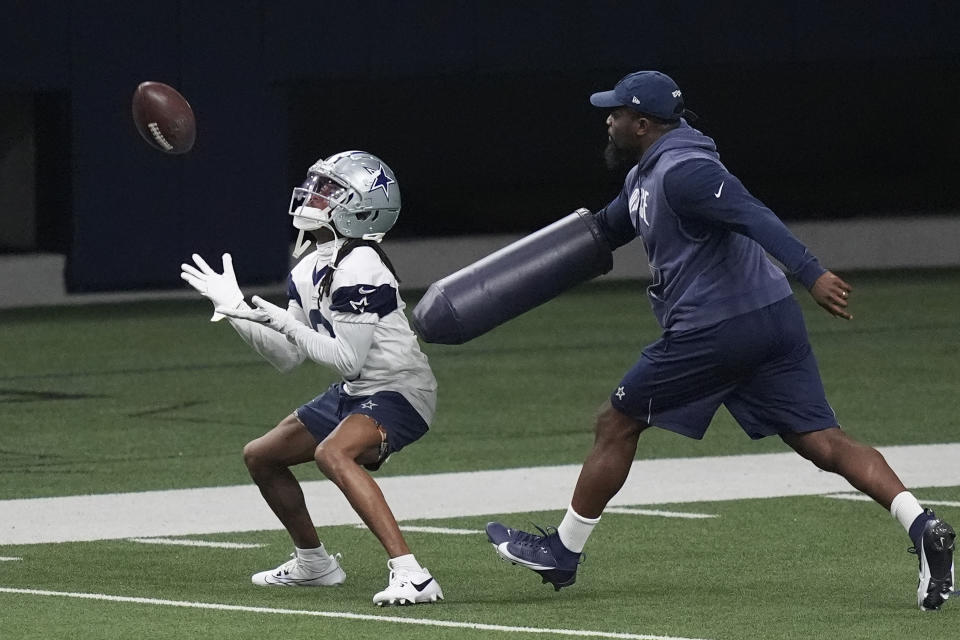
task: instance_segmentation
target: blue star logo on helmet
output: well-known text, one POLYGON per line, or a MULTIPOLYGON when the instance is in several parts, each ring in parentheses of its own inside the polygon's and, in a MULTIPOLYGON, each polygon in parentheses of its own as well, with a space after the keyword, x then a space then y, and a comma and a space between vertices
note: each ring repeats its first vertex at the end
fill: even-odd
POLYGON ((385 197, 389 200, 389 193, 388 186, 395 183, 396 181, 387 175, 382 164, 380 164, 379 169, 375 170, 368 167, 363 167, 371 174, 376 174, 374 179, 368 191, 371 192, 379 188, 383 189, 385 197))

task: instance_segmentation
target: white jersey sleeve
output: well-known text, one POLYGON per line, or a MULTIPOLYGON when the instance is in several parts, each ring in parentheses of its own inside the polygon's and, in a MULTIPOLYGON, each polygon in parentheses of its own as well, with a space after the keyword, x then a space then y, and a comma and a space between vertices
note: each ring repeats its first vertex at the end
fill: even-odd
POLYGON ((289 334, 288 338, 304 356, 318 363, 328 365, 337 370, 344 379, 351 379, 358 375, 369 350, 374 331, 373 325, 349 324, 340 327, 335 324, 336 338, 323 335, 305 326, 289 334))
MULTIPOLYGON (((227 318, 231 325, 246 343, 256 352, 281 372, 288 372, 303 362, 304 356, 296 345, 292 344, 281 334, 261 324, 247 320, 234 318, 227 318)), ((303 316, 302 309, 299 316, 303 316)), ((245 302, 242 306, 248 306, 245 302)))

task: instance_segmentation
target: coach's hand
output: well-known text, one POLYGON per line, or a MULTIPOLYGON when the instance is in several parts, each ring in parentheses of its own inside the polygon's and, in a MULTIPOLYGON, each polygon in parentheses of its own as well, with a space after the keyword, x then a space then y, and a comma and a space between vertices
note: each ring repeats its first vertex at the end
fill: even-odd
MULTIPOLYGON (((228 252, 222 255, 223 270, 222 274, 215 272, 198 253, 191 255, 196 266, 185 263, 181 264, 181 278, 189 284, 205 297, 211 300, 215 308, 232 308, 240 306, 243 301, 244 297, 237 283, 232 264, 232 257, 228 252)), ((215 322, 221 320, 224 316, 216 310, 210 320, 215 322)))
POLYGON ((826 272, 818 278, 810 289, 810 294, 818 304, 834 316, 850 320, 854 317, 847 310, 850 294, 853 289, 850 285, 830 271, 826 272))

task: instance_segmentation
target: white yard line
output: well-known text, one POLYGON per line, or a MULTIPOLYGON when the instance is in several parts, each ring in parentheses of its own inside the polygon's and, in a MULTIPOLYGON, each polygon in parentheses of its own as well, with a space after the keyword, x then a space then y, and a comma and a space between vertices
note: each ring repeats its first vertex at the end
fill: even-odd
MULTIPOLYGON (((873 499, 866 495, 861 493, 835 493, 824 495, 824 497, 828 498, 855 501, 873 502, 873 499)), ((918 501, 924 506, 932 505, 933 506, 939 506, 960 507, 960 501, 927 500, 918 497, 918 501)))
POLYGON ((714 514, 693 513, 634 508, 630 507, 608 507, 603 513, 609 513, 650 516, 655 516, 672 518, 695 519, 706 519, 720 517, 714 514))
MULTIPOLYGON (((253 484, 240 486, 0 501, 0 545, 188 535, 280 529, 279 523, 253 484)), ((850 491, 850 486, 838 475, 822 472, 792 452, 786 453, 635 461, 628 481, 609 506, 651 505, 824 494, 850 491)), ((557 521, 568 506, 581 465, 567 465, 487 471, 377 478, 380 485, 399 521, 523 513, 557 510, 557 521)), ((960 486, 960 443, 885 447, 879 449, 909 487, 960 486)), ((317 526, 350 525, 362 523, 338 489, 326 480, 303 482, 305 497, 317 526)))
POLYGON ((23 558, 17 557, 0 557, 0 562, 21 561, 22 559, 23 558))
MULTIPOLYGON (((405 525, 401 523, 399 526, 400 530, 405 532, 428 533, 450 535, 474 535, 483 534, 484 531, 476 529, 462 529, 428 526, 405 525)), ((366 525, 356 525, 357 528, 366 528, 366 525)))
POLYGON ((213 541, 195 540, 179 538, 129 538, 128 540, 132 542, 147 544, 153 544, 179 546, 202 547, 233 549, 251 549, 263 547, 265 545, 252 543, 217 542, 213 541))
POLYGON ((233 611, 266 614, 306 616, 393 623, 412 625, 516 633, 539 634, 593 638, 609 638, 629 640, 698 640, 698 639, 669 636, 570 629, 558 629, 499 625, 383 615, 363 614, 344 612, 318 611, 245 606, 226 604, 180 601, 90 593, 82 593, 0 587, 0 593, 58 597, 160 606, 213 610, 233 611))

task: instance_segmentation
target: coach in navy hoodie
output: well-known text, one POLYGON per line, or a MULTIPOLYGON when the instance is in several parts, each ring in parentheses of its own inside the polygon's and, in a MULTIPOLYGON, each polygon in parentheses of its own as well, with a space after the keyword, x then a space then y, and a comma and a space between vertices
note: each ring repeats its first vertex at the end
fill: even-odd
POLYGON ((583 547, 607 504, 627 479, 641 433, 652 425, 700 440, 722 403, 751 439, 775 435, 821 469, 837 473, 892 513, 907 531, 921 562, 917 599, 920 609, 937 609, 952 593, 954 530, 919 504, 878 451, 847 436, 827 401, 801 313, 786 275, 766 257, 769 252, 806 288, 817 303, 835 317, 849 319, 850 285, 820 265, 816 257, 721 164, 713 140, 689 125, 682 93, 672 79, 658 71, 640 71, 624 77, 613 90, 592 95, 591 104, 609 110, 607 159, 609 166, 633 165, 618 196, 596 215, 598 222, 614 249, 640 236, 645 247, 653 279, 646 292, 663 333, 660 339, 645 348, 636 364, 624 375, 597 418, 595 443, 584 464, 565 517, 554 532, 535 535, 490 522, 486 532, 500 555, 535 571, 558 589, 574 583, 583 547))

